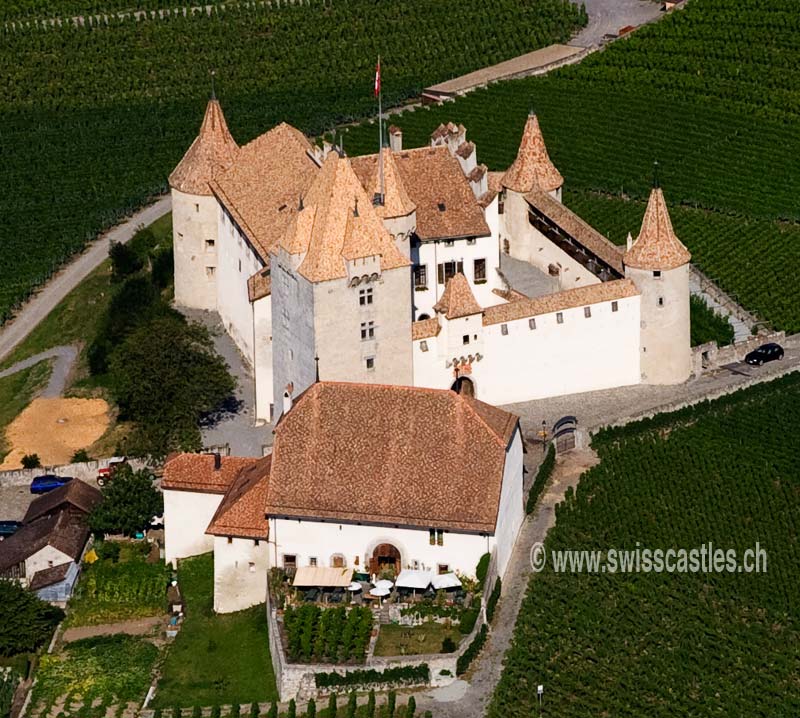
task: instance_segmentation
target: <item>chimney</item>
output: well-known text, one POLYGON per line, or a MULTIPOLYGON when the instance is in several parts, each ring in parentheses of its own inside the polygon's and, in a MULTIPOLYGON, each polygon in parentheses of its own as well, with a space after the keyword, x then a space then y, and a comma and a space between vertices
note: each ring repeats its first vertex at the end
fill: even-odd
POLYGON ((388 128, 390 149, 394 152, 400 152, 402 149, 402 131, 399 127, 392 125, 388 128))
POLYGON ((214 460, 214 470, 218 472, 221 468, 221 455, 218 451, 213 454, 214 460))
POLYGON ((283 414, 287 414, 291 410, 293 403, 292 397, 293 387, 293 383, 289 383, 286 387, 283 397, 283 414))

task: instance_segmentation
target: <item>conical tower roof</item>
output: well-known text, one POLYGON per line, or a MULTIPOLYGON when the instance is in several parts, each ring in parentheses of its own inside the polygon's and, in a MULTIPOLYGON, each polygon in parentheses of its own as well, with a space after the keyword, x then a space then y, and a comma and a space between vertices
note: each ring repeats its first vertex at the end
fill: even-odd
POLYGON ((233 164, 239 149, 229 131, 219 102, 215 98, 209 100, 199 134, 169 178, 170 187, 188 194, 210 196, 212 192, 209 186, 209 182, 233 164))
POLYGON ((690 252, 676 236, 673 229, 661 187, 653 187, 643 219, 641 230, 636 240, 625 253, 623 259, 625 265, 635 268, 649 270, 670 270, 688 263, 691 258, 690 252))
POLYGON ((449 320, 481 313, 482 310, 476 299, 464 274, 459 272, 448 280, 443 295, 434 307, 435 311, 443 314, 449 320))
MULTIPOLYGON (((375 204, 375 211, 381 219, 404 217, 416 210, 416 204, 410 199, 399 173, 392 151, 388 148, 384 148, 382 153, 384 177, 384 199, 383 204, 375 204)), ((371 198, 373 198, 380 193, 380 170, 379 163, 376 163, 376 170, 369 188, 371 198)))
POLYGON ((504 175, 502 179, 502 185, 510 190, 521 193, 526 193, 537 187, 549 193, 561 187, 564 181, 562 176, 552 162, 549 157, 536 114, 530 114, 526 122, 516 159, 504 175))

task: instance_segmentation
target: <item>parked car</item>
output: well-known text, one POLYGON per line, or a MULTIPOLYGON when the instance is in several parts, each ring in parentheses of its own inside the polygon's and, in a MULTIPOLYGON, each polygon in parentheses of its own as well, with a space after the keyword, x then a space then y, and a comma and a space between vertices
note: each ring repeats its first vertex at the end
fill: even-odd
POLYGON ((0 520, 0 541, 14 534, 22 525, 22 523, 18 521, 4 520, 0 520))
POLYGON ((31 494, 43 494, 65 485, 74 479, 71 477, 66 477, 50 474, 45 474, 34 478, 30 487, 31 494))
POLYGON ((767 343, 748 353, 745 358, 745 362, 750 365, 755 365, 760 366, 765 363, 770 361, 783 359, 784 355, 784 349, 779 345, 775 343, 767 343))
POLYGON ((97 479, 96 479, 99 486, 104 486, 108 481, 112 480, 117 469, 126 464, 127 464, 127 457, 111 457, 106 468, 99 469, 97 479))

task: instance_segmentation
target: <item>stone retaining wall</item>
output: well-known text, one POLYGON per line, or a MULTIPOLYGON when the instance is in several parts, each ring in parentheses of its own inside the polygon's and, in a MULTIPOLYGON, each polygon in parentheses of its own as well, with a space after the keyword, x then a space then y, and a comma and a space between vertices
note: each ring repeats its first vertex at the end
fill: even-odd
POLYGON ((746 340, 722 347, 718 347, 716 342, 709 342, 692 348, 693 374, 698 376, 705 372, 712 371, 729 364, 743 361, 746 354, 765 343, 772 342, 783 344, 786 338, 784 331, 779 331, 750 337, 746 340))
MULTIPOLYGON (((92 461, 52 467, 42 467, 34 469, 23 469, 0 472, 0 486, 25 486, 30 484, 35 477, 46 473, 61 476, 70 476, 88 482, 94 482, 100 469, 108 467, 110 459, 101 459, 92 461)), ((133 459, 128 462, 135 470, 143 468, 147 465, 143 460, 133 459)))

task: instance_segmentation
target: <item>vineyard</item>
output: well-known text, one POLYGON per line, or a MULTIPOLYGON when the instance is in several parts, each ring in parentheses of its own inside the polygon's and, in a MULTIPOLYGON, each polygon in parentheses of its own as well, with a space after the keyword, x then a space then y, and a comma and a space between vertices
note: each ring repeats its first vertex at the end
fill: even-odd
POLYGON ((793 437, 800 419, 800 374, 795 373, 724 398, 620 428, 603 431, 592 442, 602 462, 584 474, 576 492, 569 490, 546 541, 547 551, 570 549, 697 548, 712 541, 714 548, 735 549, 739 558, 758 543, 766 552, 766 573, 554 573, 551 563, 530 582, 501 679, 488 712, 491 718, 537 715, 536 686, 543 683, 549 712, 564 718, 605 715, 692 716, 740 715, 789 716, 800 711, 800 639, 798 583, 800 576, 797 518, 800 507, 800 477, 793 437))
MULTIPOLYGON (((375 112, 372 84, 376 57, 381 54, 385 103, 398 104, 428 85, 566 38, 585 20, 585 13, 565 0, 498 0, 489 6, 479 0, 466 0, 452 7, 432 0, 341 0, 307 0, 303 2, 227 3, 207 12, 139 18, 114 14, 86 26, 21 23, 0 26, 0 153, 0 183, 5 189, 0 205, 4 220, 0 235, 0 321, 102 228, 114 223, 166 188, 166 177, 195 137, 211 87, 210 68, 217 69, 216 85, 235 137, 244 143, 284 119, 312 134, 375 112)), ((16 0, 3 8, 6 14, 39 12, 41 8, 70 12, 100 9, 94 0, 43 3, 36 0, 16 0)), ((162 5, 154 0, 139 5, 162 5)))
POLYGON ((322 609, 316 605, 308 604, 298 608, 286 607, 283 620, 286 637, 287 652, 290 661, 318 661, 335 662, 363 661, 369 641, 373 622, 372 611, 368 608, 354 607, 349 609, 342 607, 322 609))

